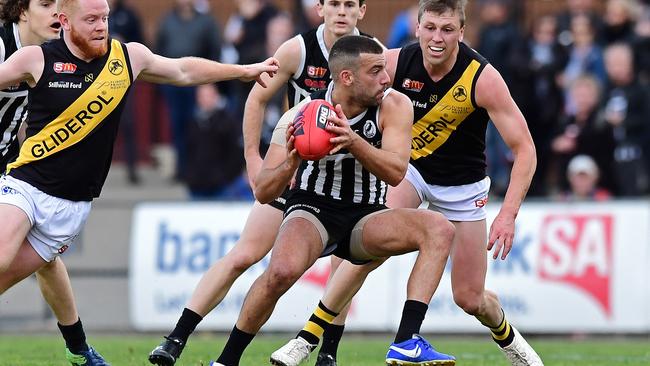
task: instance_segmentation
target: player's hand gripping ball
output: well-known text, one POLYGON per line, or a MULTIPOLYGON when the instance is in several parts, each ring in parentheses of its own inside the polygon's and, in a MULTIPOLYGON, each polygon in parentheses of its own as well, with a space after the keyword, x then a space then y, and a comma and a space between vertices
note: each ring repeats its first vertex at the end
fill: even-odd
POLYGON ((336 113, 333 106, 325 100, 317 99, 305 104, 296 115, 293 121, 294 131, 294 145, 300 157, 305 160, 318 160, 323 158, 332 150, 333 146, 330 142, 331 138, 336 137, 336 135, 326 129, 326 126, 332 124, 327 119, 330 114, 336 113))

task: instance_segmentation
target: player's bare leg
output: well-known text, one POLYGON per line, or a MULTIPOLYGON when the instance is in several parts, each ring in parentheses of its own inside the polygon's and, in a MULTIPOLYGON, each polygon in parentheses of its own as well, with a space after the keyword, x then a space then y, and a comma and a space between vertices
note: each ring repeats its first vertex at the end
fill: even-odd
POLYGON ((37 271, 36 275, 41 292, 47 302, 61 325, 68 326, 77 322, 79 318, 72 288, 65 265, 60 258, 56 259, 46 264, 37 271))
MULTIPOLYGON (((311 221, 301 217, 295 217, 285 221, 278 234, 268 268, 264 272, 252 285, 242 307, 238 320, 217 362, 226 365, 234 365, 238 364, 244 350, 264 323, 268 320, 278 300, 319 257, 323 249, 323 240, 319 231, 311 221)), ((338 314, 333 314, 330 322, 338 314)))
POLYGON ((234 282, 240 275, 267 255, 273 246, 279 228, 283 218, 283 213, 275 208, 255 202, 237 244, 222 258, 215 262, 203 276, 198 284, 189 301, 187 307, 202 316, 206 315, 220 303, 228 292, 234 282))
POLYGON ((283 218, 283 212, 269 205, 265 205, 255 202, 250 212, 238 242, 224 257, 213 263, 206 273, 202 276, 175 327, 165 340, 150 353, 149 361, 154 364, 167 366, 173 365, 180 356, 187 342, 190 335, 203 318, 221 302, 228 292, 237 278, 245 271, 266 256, 273 246, 279 228, 283 218))
POLYGON ((452 268, 451 277, 454 302, 467 313, 476 317, 480 322, 491 330, 493 337, 512 365, 543 365, 541 359, 515 328, 508 323, 496 294, 485 289, 485 281, 487 269, 487 253, 486 249, 487 237, 486 220, 478 221, 454 222, 456 230, 452 252, 452 268))

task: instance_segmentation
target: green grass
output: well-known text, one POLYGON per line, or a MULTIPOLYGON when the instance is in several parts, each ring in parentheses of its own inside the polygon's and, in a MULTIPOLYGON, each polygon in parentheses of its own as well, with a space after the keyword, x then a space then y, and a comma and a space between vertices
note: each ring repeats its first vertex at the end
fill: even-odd
MULTIPOLYGON (((591 340, 545 339, 532 339, 531 343, 542 357, 546 366, 583 366, 650 365, 650 339, 595 339, 591 340)), ((61 338, 56 335, 30 336, 0 335, 0 366, 21 366, 66 365, 61 338)), ((146 359, 148 352, 160 342, 161 338, 149 335, 105 336, 90 335, 90 342, 115 366, 148 366, 146 359)), ((458 366, 507 366, 508 364, 491 341, 474 337, 466 338, 434 336, 429 338, 439 350, 456 355, 458 366)), ((339 364, 343 366, 381 366, 388 345, 391 340, 390 336, 373 336, 365 337, 350 335, 343 339, 339 354, 339 364)), ((217 357, 226 339, 201 333, 192 338, 177 365, 207 365, 208 361, 217 357)), ((268 355, 287 340, 287 336, 259 336, 250 346, 244 356, 241 366, 255 366, 268 365, 268 355)), ((313 365, 313 361, 306 365, 313 365)))

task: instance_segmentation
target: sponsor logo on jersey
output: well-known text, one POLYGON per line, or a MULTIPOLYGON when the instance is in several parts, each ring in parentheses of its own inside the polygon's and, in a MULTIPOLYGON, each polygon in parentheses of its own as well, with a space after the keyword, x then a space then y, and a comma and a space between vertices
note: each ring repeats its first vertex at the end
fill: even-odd
POLYGON ((82 83, 80 82, 76 83, 67 81, 54 81, 48 83, 48 87, 50 88, 59 89, 82 89, 82 83))
POLYGON ((111 96, 108 100, 100 95, 98 95, 87 104, 85 108, 77 113, 74 118, 66 122, 41 141, 34 144, 31 148, 31 153, 34 158, 39 158, 54 150, 59 146, 65 144, 65 142, 78 133, 96 117, 104 108, 112 103, 115 97, 111 96))
POLYGON ((89 74, 86 74, 84 78, 85 82, 93 82, 94 79, 94 75, 91 73, 87 73, 89 74))
POLYGON ((446 140, 451 133, 451 129, 455 130, 454 124, 457 120, 455 119, 450 120, 444 117, 440 117, 440 119, 428 124, 422 129, 417 131, 413 129, 412 133, 418 133, 413 136, 411 145, 412 153, 425 148, 432 143, 438 138, 442 138, 446 140))
POLYGON ((375 124, 372 120, 367 120, 364 125, 363 130, 363 134, 368 138, 372 138, 376 135, 377 131, 377 128, 375 124))
POLYGON ((308 87, 313 91, 321 90, 327 88, 327 81, 325 80, 321 80, 305 79, 304 84, 308 87))
POLYGON ((109 61, 108 69, 111 74, 116 75, 116 76, 121 74, 124 69, 124 66, 121 60, 117 59, 113 59, 109 61))
POLYGON ((412 100, 413 106, 417 108, 427 109, 428 105, 429 104, 425 102, 421 102, 414 100, 412 100))
POLYGON ((464 86, 460 85, 459 85, 454 88, 452 96, 458 102, 463 102, 467 99, 468 95, 467 91, 464 86))
POLYGON ((312 78, 323 78, 327 72, 327 68, 312 66, 308 66, 307 69, 307 75, 312 78))
POLYGON ((613 215, 601 214, 586 214, 584 215, 550 215, 543 220, 541 230, 541 246, 538 269, 540 278, 548 281, 562 283, 579 288, 597 304, 601 307, 608 318, 612 316, 611 287, 614 261, 613 254, 613 235, 614 219, 613 215))
POLYGON ((437 103, 438 101, 438 95, 433 94, 432 96, 431 94, 429 101, 433 103, 437 103))
POLYGON ((58 74, 72 74, 76 72, 77 66, 76 64, 70 63, 55 62, 53 65, 53 71, 58 74))
POLYGON ((402 83, 402 87, 406 90, 417 92, 420 92, 424 86, 424 82, 413 80, 407 78, 405 79, 404 79, 402 83))

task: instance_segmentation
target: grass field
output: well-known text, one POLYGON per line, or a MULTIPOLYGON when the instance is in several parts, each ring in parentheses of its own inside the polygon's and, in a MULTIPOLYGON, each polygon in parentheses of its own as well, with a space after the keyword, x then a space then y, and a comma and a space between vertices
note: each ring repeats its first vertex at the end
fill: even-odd
MULTIPOLYGON (((650 339, 634 339, 597 340, 533 339, 531 342, 545 362, 545 366, 603 366, 632 365, 637 366, 650 365, 650 339)), ((0 335, 0 366, 50 366, 67 365, 64 358, 62 340, 57 335, 39 336, 26 336, 0 335)), ((91 340, 93 346, 100 351, 113 366, 148 366, 146 356, 151 349, 158 344, 161 338, 149 335, 105 336, 92 335, 91 340)), ((466 340, 457 337, 445 338, 439 337, 428 337, 439 350, 453 354, 457 357, 457 365, 468 366, 507 366, 508 364, 491 341, 472 337, 466 340)), ((391 338, 387 336, 362 337, 350 335, 344 338, 339 353, 339 366, 383 366, 384 356, 391 338)), ((219 337, 200 334, 192 338, 183 355, 176 365, 207 365, 209 360, 217 357, 225 341, 225 337, 219 337)), ((286 336, 259 336, 252 344, 244 355, 241 366, 255 366, 268 365, 268 355, 287 340, 286 336)), ((313 365, 314 359, 306 365, 313 365)))

